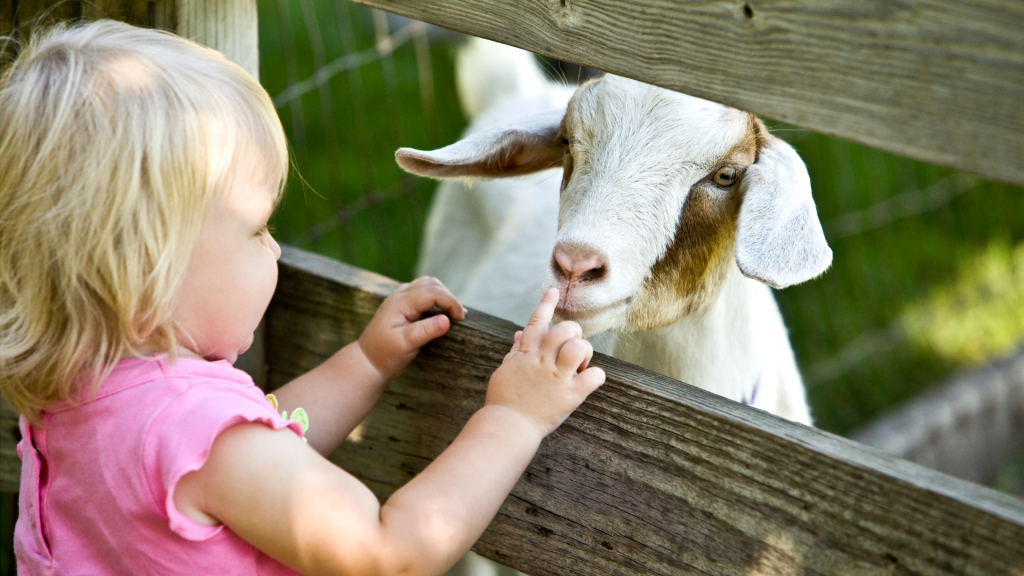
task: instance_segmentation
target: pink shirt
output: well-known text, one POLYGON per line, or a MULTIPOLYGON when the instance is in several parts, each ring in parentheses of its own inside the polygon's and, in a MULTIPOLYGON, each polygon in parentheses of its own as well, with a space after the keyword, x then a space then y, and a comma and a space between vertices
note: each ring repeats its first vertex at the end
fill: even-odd
POLYGON ((175 574, 190 575, 279 575, 296 573, 265 555, 223 526, 213 527, 192 522, 177 510, 172 499, 176 484, 183 475, 202 466, 217 435, 232 424, 257 421, 275 429, 287 427, 301 435, 299 424, 283 420, 248 376, 225 361, 213 362, 181 358, 169 366, 166 356, 121 361, 102 384, 94 400, 83 405, 56 407, 43 413, 43 427, 30 427, 24 417, 19 421, 23 439, 17 448, 22 460, 21 492, 14 544, 19 575, 175 574))

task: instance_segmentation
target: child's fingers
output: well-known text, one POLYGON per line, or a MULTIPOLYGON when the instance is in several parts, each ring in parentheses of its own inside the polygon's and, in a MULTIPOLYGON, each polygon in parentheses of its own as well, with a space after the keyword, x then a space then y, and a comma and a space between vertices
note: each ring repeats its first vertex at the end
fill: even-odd
POLYGON ((526 351, 537 349, 543 341, 547 333, 550 322, 559 299, 558 289, 550 288, 544 295, 532 314, 528 323, 524 329, 519 350, 526 351))
POLYGON ((589 363, 592 359, 592 354, 591 354, 583 361, 577 369, 577 372, 582 372, 588 368, 589 364, 589 363))
POLYGON ((565 343, 573 339, 582 337, 582 329, 576 322, 568 321, 564 321, 559 323, 552 328, 544 338, 540 346, 541 354, 554 360, 560 355, 559 351, 565 343))
POLYGON ((405 302, 407 307, 406 316, 411 320, 418 317, 435 306, 440 308, 451 317, 460 320, 465 318, 465 310, 458 301, 441 282, 433 278, 423 277, 413 282, 405 295, 405 302))
POLYGON ((450 321, 447 316, 441 315, 437 315, 411 323, 403 329, 405 340, 411 348, 419 348, 431 341, 445 334, 450 327, 450 321))
POLYGON ((558 352, 556 363, 558 370, 563 373, 575 373, 581 365, 588 363, 593 354, 593 349, 591 344, 585 340, 577 337, 566 341, 558 352))
POLYGON ((592 392, 605 383, 606 379, 606 374, 600 367, 590 367, 574 377, 573 382, 576 384, 578 391, 584 394, 584 396, 589 396, 592 392))

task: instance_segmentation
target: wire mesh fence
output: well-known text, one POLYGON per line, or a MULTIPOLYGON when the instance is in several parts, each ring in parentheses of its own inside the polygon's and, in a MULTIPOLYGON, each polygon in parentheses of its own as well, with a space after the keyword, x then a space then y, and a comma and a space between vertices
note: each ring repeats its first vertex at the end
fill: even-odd
MULTIPOLYGON (((955 371, 1010 351, 1024 334, 1024 262, 1017 247, 1024 241, 1024 200, 1019 189, 788 126, 775 124, 771 130, 795 145, 809 167, 824 231, 835 252, 833 268, 820 279, 776 293, 804 375, 818 426, 843 434, 955 371)), ((261 76, 280 112, 294 148, 296 171, 276 222, 281 239, 401 279, 410 279, 434 183, 405 176, 393 163, 393 151, 401 145, 428 149, 455 141, 464 125, 453 86, 452 53, 460 37, 340 0, 260 0, 261 76)))
POLYGON ((403 174, 394 163, 393 151, 402 144, 428 148, 457 137, 464 123, 452 93, 451 44, 443 33, 435 46, 430 38, 440 33, 422 23, 403 20, 344 1, 266 0, 260 2, 261 79, 279 111, 293 148, 294 168, 286 196, 275 223, 278 236, 286 242, 398 278, 410 278, 415 260, 415 251, 433 184, 403 174))

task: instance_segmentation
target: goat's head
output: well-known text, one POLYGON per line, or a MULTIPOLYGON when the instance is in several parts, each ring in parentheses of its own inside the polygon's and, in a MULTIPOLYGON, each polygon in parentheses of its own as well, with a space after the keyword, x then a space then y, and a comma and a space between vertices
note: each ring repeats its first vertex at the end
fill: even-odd
POLYGON ((743 274, 778 288, 801 282, 823 273, 832 259, 818 220, 805 167, 791 146, 768 134, 761 122, 748 113, 623 78, 608 76, 581 85, 565 110, 523 118, 479 132, 433 153, 401 148, 395 156, 406 171, 437 178, 490 178, 520 175, 560 166, 563 170, 558 235, 546 284, 560 288, 559 318, 577 320, 587 336, 609 329, 636 331, 662 327, 705 307, 717 294, 734 260, 743 274))

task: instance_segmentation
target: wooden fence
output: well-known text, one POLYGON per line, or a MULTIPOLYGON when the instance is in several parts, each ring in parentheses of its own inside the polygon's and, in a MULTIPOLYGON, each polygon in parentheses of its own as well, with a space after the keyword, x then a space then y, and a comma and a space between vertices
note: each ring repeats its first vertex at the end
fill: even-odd
MULTIPOLYGON (((935 472, 819 430, 797 425, 613 359, 597 356, 609 381, 548 439, 475 549, 481 554, 531 574, 965 574, 1024 575, 1024 501, 935 472)), ((961 4, 955 0, 889 1, 694 2, 591 0, 470 1, 372 0, 374 6, 718 101, 799 125, 1019 184, 1024 182, 1024 5, 1006 0, 961 4)), ((417 473, 448 444, 483 399, 486 381, 509 347, 515 326, 473 311, 448 336, 426 347, 405 375, 390 385, 378 407, 331 458, 364 480, 382 499, 417 473)), ((265 356, 254 372, 272 388, 313 366, 356 336, 395 282, 309 253, 285 248, 277 292, 265 319, 265 356)), ((249 46, 256 28, 253 0, 139 2, 64 2, 53 10, 72 9, 67 18, 92 15, 90 6, 107 5, 107 13, 181 31, 215 46, 249 46)), ((6 412, 0 442, 0 489, 18 489, 10 412, 6 412)), ((0 2, 0 29, 17 21, 15 1, 0 2)))
POLYGON ((767 117, 919 159, 981 174, 988 178, 1024 185, 1024 3, 1007 0, 713 0, 356 0, 372 6, 473 35, 484 37, 560 59, 632 78, 757 113, 767 117))
MULTIPOLYGON (((475 549, 485 556, 533 575, 721 574, 974 574, 1018 576, 1024 573, 1024 501, 919 466, 822 431, 792 423, 600 354, 593 362, 607 371, 608 381, 548 439, 475 549)), ((421 470, 449 444, 473 411, 483 404, 486 382, 509 348, 515 325, 473 311, 444 338, 425 347, 406 375, 389 385, 379 406, 331 458, 362 479, 383 499, 421 470)), ((396 287, 396 282, 313 254, 285 248, 278 288, 266 317, 267 380, 273 388, 316 365, 358 335, 383 297, 396 287)))

